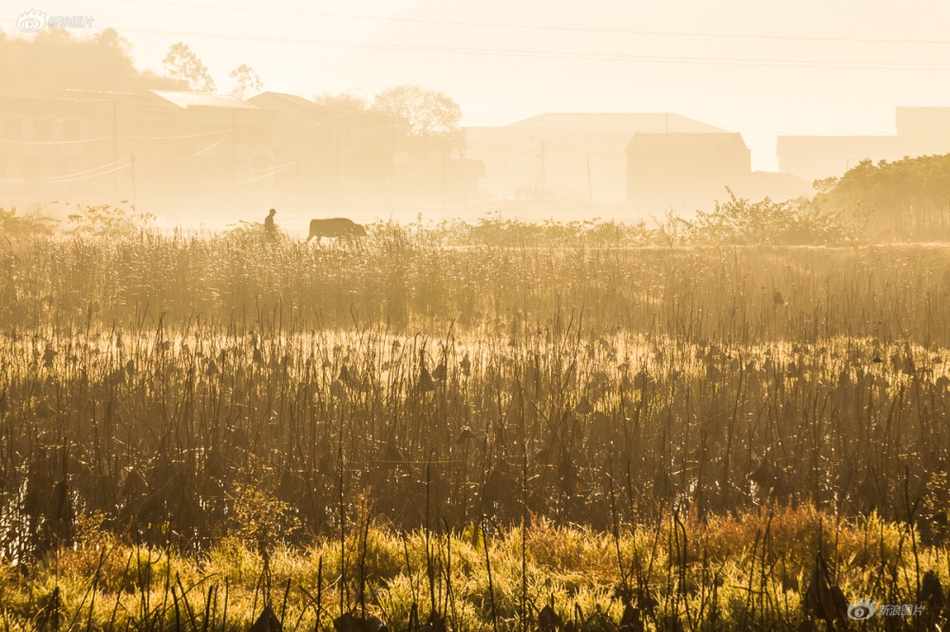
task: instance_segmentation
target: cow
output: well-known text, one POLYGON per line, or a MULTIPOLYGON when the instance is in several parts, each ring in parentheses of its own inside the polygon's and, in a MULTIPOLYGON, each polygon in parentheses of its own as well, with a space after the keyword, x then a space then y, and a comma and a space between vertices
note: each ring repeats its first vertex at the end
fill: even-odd
POLYGON ((317 237, 318 242, 324 237, 359 236, 366 236, 367 234, 363 226, 355 223, 352 220, 344 218, 333 218, 331 219, 313 219, 310 223, 310 232, 306 242, 307 244, 312 238, 317 237))

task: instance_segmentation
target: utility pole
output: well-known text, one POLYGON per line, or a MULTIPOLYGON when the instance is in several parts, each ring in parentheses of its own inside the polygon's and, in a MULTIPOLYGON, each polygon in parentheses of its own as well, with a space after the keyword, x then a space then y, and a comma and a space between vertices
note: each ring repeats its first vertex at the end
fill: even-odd
POLYGON ((546 144, 556 139, 557 138, 541 139, 531 136, 530 138, 539 142, 541 150, 540 153, 540 174, 541 184, 539 197, 544 201, 546 194, 546 144))
POLYGON ((590 165, 589 155, 585 155, 586 160, 587 174, 587 178, 589 197, 589 201, 592 205, 593 202, 590 165))
MULTIPOLYGON (((230 134, 231 138, 231 158, 230 162, 231 180, 231 187, 228 187, 229 192, 223 195, 229 197, 229 203, 235 203, 232 197, 237 186, 236 139, 236 114, 232 108, 231 115, 231 130, 230 134)), ((247 195, 253 195, 253 189, 248 187, 247 195)), ((253 179, 253 176, 249 176, 248 179, 253 179)))
POLYGON ((231 160, 232 182, 236 182, 236 138, 235 140, 236 132, 236 116, 234 110, 231 113, 231 160))
POLYGON ((135 169, 135 157, 133 152, 130 155, 131 187, 132 189, 132 205, 135 209, 137 202, 136 174, 135 169))
POLYGON ((113 99, 113 199, 114 203, 118 203, 118 171, 116 164, 118 161, 118 147, 117 124, 117 99, 113 99))
POLYGON ((541 198, 544 199, 546 190, 546 141, 542 140, 541 143, 541 198))
POLYGON ((388 202, 391 208, 393 206, 396 171, 395 156, 395 130, 394 119, 390 117, 390 156, 388 174, 388 202))
POLYGON ((340 179, 341 163, 340 153, 341 131, 335 124, 334 129, 335 170, 334 202, 338 204, 341 198, 340 189, 340 179))

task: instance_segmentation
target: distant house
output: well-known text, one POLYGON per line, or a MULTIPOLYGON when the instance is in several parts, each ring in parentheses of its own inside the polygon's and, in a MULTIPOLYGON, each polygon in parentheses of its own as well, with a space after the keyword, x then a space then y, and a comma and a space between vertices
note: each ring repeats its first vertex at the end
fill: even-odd
MULTIPOLYGON (((153 94, 173 105, 178 111, 164 135, 153 134, 152 149, 144 159, 137 161, 137 180, 145 183, 145 194, 152 200, 161 200, 165 203, 188 204, 226 201, 232 207, 265 207, 269 201, 268 191, 278 175, 291 166, 276 162, 274 146, 275 114, 233 96, 191 92, 151 90, 153 94)), ((132 144, 129 151, 136 151, 136 145, 132 144)))
POLYGON ((133 170, 131 156, 131 142, 144 143, 147 137, 165 133, 180 134, 180 130, 174 126, 175 108, 150 92, 130 93, 95 91, 63 90, 59 94, 42 96, 0 95, 0 196, 5 204, 54 198, 63 198, 77 202, 95 202, 132 196, 133 170))
POLYGON ((739 133, 637 133, 627 146, 628 201, 640 212, 660 213, 669 210, 684 212, 712 209, 716 202, 728 199, 727 186, 736 196, 756 200, 768 197, 780 201, 806 195, 809 191, 809 184, 791 175, 751 171, 751 153, 739 133))
POLYGON ((130 93, 79 90, 62 90, 58 96, 36 97, 0 95, 0 197, 4 202, 60 200, 96 204, 126 200, 142 208, 209 209, 227 208, 231 203, 250 203, 274 178, 272 115, 231 96, 155 90, 130 93))
POLYGON ((321 105, 294 95, 266 92, 249 99, 250 103, 277 114, 274 140, 278 162, 290 162, 296 167, 285 175, 277 194, 292 197, 283 203, 303 209, 346 206, 384 206, 391 209, 395 206, 425 202, 439 204, 475 196, 475 183, 484 170, 480 162, 451 158, 452 150, 447 141, 437 137, 413 138, 409 136, 409 125, 405 119, 370 110, 350 109, 321 105))
POLYGON ((483 161, 485 168, 485 177, 481 183, 481 194, 488 197, 525 197, 599 203, 621 203, 627 199, 627 147, 634 135, 640 133, 687 134, 724 133, 722 129, 672 113, 546 113, 501 127, 466 127, 467 157, 483 161))
POLYGON ((693 210, 697 207, 707 208, 714 199, 725 197, 725 186, 740 187, 751 173, 751 159, 750 152, 739 133, 639 133, 634 135, 627 148, 628 199, 637 209, 645 211, 662 211, 668 209, 693 210))
POLYGON ((840 176, 863 160, 870 159, 875 162, 883 159, 896 160, 904 157, 905 145, 897 136, 779 136, 777 140, 778 163, 780 172, 798 176, 810 182, 832 176, 840 176))
POLYGON ((897 107, 896 112, 896 135, 858 136, 779 136, 777 140, 777 152, 780 172, 798 176, 810 182, 819 179, 840 176, 863 160, 877 162, 881 160, 894 161, 909 157, 950 153, 950 107, 897 107))
POLYGON ((351 206, 392 209, 395 204, 440 203, 472 198, 485 167, 477 160, 452 158, 447 142, 439 138, 409 139, 406 120, 368 110, 326 107, 294 95, 266 92, 246 100, 226 95, 150 89, 135 93, 65 90, 54 96, 0 95, 0 207, 54 200, 96 204, 126 200, 142 210, 180 214, 197 212, 212 220, 230 219, 276 206, 298 212, 351 206))
POLYGON ((404 120, 370 111, 324 106, 295 95, 273 92, 265 92, 247 100, 252 104, 277 114, 274 140, 279 162, 291 163, 295 167, 283 177, 282 192, 295 198, 284 202, 294 206, 299 202, 301 210, 343 204, 387 201, 391 199, 393 174, 399 163, 405 161, 407 124, 404 120))

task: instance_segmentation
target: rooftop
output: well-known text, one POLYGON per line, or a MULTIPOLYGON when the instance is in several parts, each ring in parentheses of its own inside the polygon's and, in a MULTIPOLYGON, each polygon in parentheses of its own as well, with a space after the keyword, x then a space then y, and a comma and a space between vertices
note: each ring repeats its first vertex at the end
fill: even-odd
POLYGON ((692 148, 711 147, 725 145, 734 145, 743 149, 747 149, 740 133, 719 132, 721 133, 635 133, 627 148, 692 148))
POLYGON ((181 108, 186 109, 193 107, 207 107, 241 109, 259 109, 254 105, 229 95, 175 91, 150 90, 152 93, 168 101, 181 108))
POLYGON ((725 130, 673 113, 576 113, 544 113, 511 124, 507 127, 554 128, 570 128, 590 131, 619 132, 692 133, 725 133, 725 130))
POLYGON ((305 111, 311 112, 321 117, 326 117, 336 120, 351 121, 369 121, 389 123, 393 122, 400 123, 402 119, 384 114, 370 109, 353 109, 322 105, 299 96, 285 93, 267 91, 250 98, 248 101, 262 108, 268 108, 273 107, 276 101, 282 102, 305 111))

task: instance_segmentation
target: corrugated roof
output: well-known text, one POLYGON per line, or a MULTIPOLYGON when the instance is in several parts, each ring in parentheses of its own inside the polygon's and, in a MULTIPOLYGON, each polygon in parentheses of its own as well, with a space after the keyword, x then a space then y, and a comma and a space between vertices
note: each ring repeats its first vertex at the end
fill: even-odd
POLYGON ((265 101, 268 99, 279 99, 301 108, 311 110, 320 106, 314 102, 306 99, 297 95, 270 91, 266 91, 248 99, 249 102, 260 101, 265 101))
POLYGON ((74 89, 62 89, 55 91, 60 95, 77 102, 92 103, 113 103, 111 102, 156 105, 167 105, 151 91, 141 92, 126 92, 91 90, 74 89))
POLYGON ((192 107, 209 107, 243 109, 259 109, 254 105, 229 95, 175 91, 150 90, 152 93, 184 109, 192 107))
POLYGON ((620 131, 634 133, 638 132, 669 133, 723 133, 727 131, 674 113, 544 113, 513 123, 507 127, 568 128, 592 131, 620 131))
POLYGON ((252 97, 249 101, 259 104, 262 109, 270 108, 276 99, 304 110, 313 112, 322 117, 351 122, 356 121, 371 121, 401 124, 405 124, 404 120, 399 117, 393 116, 370 110, 351 109, 331 106, 325 106, 296 95, 268 91, 252 97))

